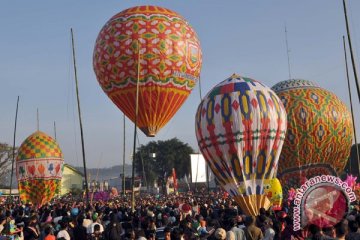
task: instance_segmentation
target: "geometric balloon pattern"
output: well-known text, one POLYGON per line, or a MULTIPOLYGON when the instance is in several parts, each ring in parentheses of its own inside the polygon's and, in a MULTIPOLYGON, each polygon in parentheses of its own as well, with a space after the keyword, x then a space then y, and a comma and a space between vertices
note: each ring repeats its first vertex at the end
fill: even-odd
POLYGON ((96 41, 93 56, 93 67, 99 83, 105 93, 128 118, 135 122, 136 111, 135 113, 137 82, 139 86, 139 96, 137 126, 148 136, 153 136, 169 121, 184 102, 199 79, 202 60, 202 55, 199 40, 195 31, 183 17, 169 9, 153 6, 137 6, 123 11, 112 17, 101 30, 96 41))
POLYGON ((34 204, 41 205, 51 200, 55 194, 59 193, 61 183, 63 167, 63 156, 60 148, 55 140, 43 132, 37 131, 26 139, 20 146, 16 162, 16 171, 18 182, 18 186, 21 200, 25 202, 30 202, 34 204))
POLYGON ((204 98, 198 108, 196 116, 196 134, 200 150, 217 179, 224 189, 233 196, 247 213, 255 215, 261 206, 257 205, 264 199, 264 180, 273 178, 278 166, 278 161, 286 130, 286 112, 280 100, 272 90, 256 80, 240 76, 234 75, 215 86, 204 98), (246 196, 255 196, 251 199, 247 199, 246 196))
POLYGON ((272 87, 281 100, 287 112, 288 124, 286 137, 279 161, 278 176, 282 182, 282 186, 286 189, 290 186, 298 187, 305 180, 317 175, 325 174, 336 175, 342 172, 347 162, 349 156, 352 143, 353 131, 351 116, 349 111, 343 102, 333 93, 324 89, 309 81, 298 79, 294 79, 281 82, 272 87))

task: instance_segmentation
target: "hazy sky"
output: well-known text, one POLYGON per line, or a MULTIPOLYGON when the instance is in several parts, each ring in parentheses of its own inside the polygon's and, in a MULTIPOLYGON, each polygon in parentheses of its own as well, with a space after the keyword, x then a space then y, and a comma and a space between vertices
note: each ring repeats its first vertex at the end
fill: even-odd
MULTIPOLYGON (((123 115, 109 99, 99 86, 92 68, 92 57, 95 40, 100 30, 107 20, 115 14, 129 7, 140 5, 159 5, 173 10, 184 16, 197 32, 201 42, 203 54, 203 65, 201 73, 201 90, 203 96, 215 85, 235 73, 256 79, 270 87, 280 81, 288 79, 288 71, 284 27, 286 22, 287 27, 292 77, 310 80, 335 93, 349 106, 343 56, 342 35, 346 34, 342 0, 268 0, 264 1, 236 0, 219 1, 211 0, 183 1, 137 1, 93 0, 23 1, 14 0, 0 2, 0 141, 12 144, 16 102, 16 98, 20 94, 20 100, 16 144, 20 145, 24 139, 36 130, 36 108, 40 113, 40 130, 54 136, 53 124, 56 120, 57 139, 63 151, 66 162, 75 165, 82 165, 81 146, 75 92, 71 51, 70 28, 74 28, 77 59, 78 75, 87 161, 88 167, 106 167, 122 163, 123 129, 123 115)), ((176 137, 190 145, 197 151, 197 145, 194 129, 194 117, 200 98, 198 84, 188 99, 170 122, 159 133, 156 138, 148 138, 138 130, 140 144, 145 144, 149 141, 166 140, 176 137)), ((360 52, 360 0, 348 0, 349 13, 354 49, 360 52)), ((133 145, 133 123, 126 119, 126 157, 129 164, 133 145)), ((351 71, 353 95, 357 120, 360 116, 359 104, 351 71)))

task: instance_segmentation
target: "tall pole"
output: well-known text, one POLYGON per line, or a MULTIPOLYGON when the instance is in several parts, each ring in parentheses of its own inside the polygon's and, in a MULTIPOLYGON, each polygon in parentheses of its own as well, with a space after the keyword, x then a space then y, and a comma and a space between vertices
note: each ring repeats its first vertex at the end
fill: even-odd
POLYGON ((17 100, 16 108, 15 121, 14 134, 13 138, 13 142, 12 157, 12 164, 11 173, 9 190, 10 192, 10 200, 12 196, 12 182, 14 169, 15 155, 15 145, 16 135, 17 123, 18 107, 19 101, 19 97, 18 95, 17 100))
MULTIPOLYGON (((345 41, 345 37, 343 36, 344 55, 345 59, 346 70, 346 74, 347 80, 348 88, 350 103, 352 120, 354 133, 355 145, 357 155, 358 171, 358 176, 360 173, 360 163, 359 150, 357 142, 356 130, 354 118, 353 109, 352 99, 350 85, 348 67, 347 60, 346 45, 345 41)), ((350 173, 352 173, 351 168, 352 168, 351 164, 352 166, 351 155, 350 157, 350 173)))
POLYGON ((80 103, 78 86, 77 73, 76 63, 75 52, 74 39, 73 34, 73 30, 71 27, 72 50, 73 56, 74 73, 75 77, 76 91, 77 100, 78 112, 80 128, 81 135, 82 153, 83 159, 83 163, 85 182, 86 200, 87 206, 89 203, 89 193, 88 186, 87 173, 86 162, 85 153, 84 140, 83 131, 81 114, 80 103))
POLYGON ((357 92, 359 100, 360 102, 360 90, 357 73, 356 65, 354 56, 352 48, 352 44, 351 39, 349 25, 348 21, 347 12, 346 2, 347 1, 343 0, 344 13, 345 17, 347 33, 348 40, 350 52, 352 64, 355 81, 357 90, 357 92))
POLYGON ((37 107, 37 131, 39 131, 39 111, 37 107))
POLYGON ((124 196, 126 195, 125 182, 125 154, 126 156, 125 152, 126 148, 125 147, 125 114, 123 114, 123 165, 122 174, 123 172, 122 181, 122 188, 123 192, 122 190, 124 196))
POLYGON ((290 51, 289 49, 288 42, 287 32, 286 23, 285 25, 285 35, 286 47, 287 53, 288 67, 289 79, 291 79, 291 72, 290 63, 290 59, 289 55, 290 51))
POLYGON ((138 112, 139 92, 140 71, 140 43, 139 40, 137 45, 138 49, 138 63, 137 74, 136 93, 135 113, 134 130, 134 134, 133 149, 132 168, 132 200, 131 198, 132 204, 132 212, 136 211, 135 210, 135 194, 134 190, 135 182, 135 160, 136 146, 137 128, 138 112))
POLYGON ((54 134, 55 140, 57 140, 56 129, 56 122, 54 120, 54 134))

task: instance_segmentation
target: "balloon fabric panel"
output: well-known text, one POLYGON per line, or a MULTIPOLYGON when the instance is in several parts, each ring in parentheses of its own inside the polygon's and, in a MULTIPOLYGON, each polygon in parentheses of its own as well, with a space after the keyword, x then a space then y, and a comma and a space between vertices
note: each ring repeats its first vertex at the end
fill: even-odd
POLYGON ((23 202, 28 203, 30 202, 34 204, 38 204, 40 206, 51 201, 55 194, 59 194, 61 184, 61 180, 56 179, 54 180, 34 179, 33 179, 25 181, 19 182, 19 191, 20 197, 23 202))
POLYGON ((43 132, 38 131, 31 135, 21 144, 16 161, 16 173, 18 182, 19 194, 22 201, 32 203, 40 206, 48 202, 53 198, 55 194, 59 193, 61 183, 63 168, 63 161, 64 163, 62 152, 59 146, 55 140, 43 132))
POLYGON ((353 131, 350 113, 344 103, 334 94, 324 89, 309 81, 303 80, 290 80, 281 82, 273 87, 273 88, 283 103, 288 115, 288 129, 282 152, 280 156, 278 174, 284 188, 287 189, 291 186, 298 186, 304 181, 316 175, 326 174, 335 175, 341 173, 345 166, 350 153, 351 144, 352 144, 353 131))
POLYGON ((133 121, 135 120, 136 90, 137 82, 139 85, 139 108, 137 122, 140 129, 148 136, 154 136, 174 115, 184 102, 199 79, 202 57, 199 41, 195 32, 189 24, 178 14, 165 8, 149 6, 140 6, 127 9, 113 16, 105 25, 100 32, 96 41, 93 58, 94 71, 102 88, 119 109, 123 111, 126 116, 133 121))
MULTIPOLYGON (((196 116, 196 133, 200 149, 212 170, 224 189, 237 199, 247 196, 256 195, 263 195, 263 181, 268 178, 272 178, 277 168, 277 164, 286 130, 286 113, 280 101, 272 91, 259 82, 251 79, 234 75, 213 88, 199 105, 196 116)), ((264 201, 263 197, 253 198, 245 201, 244 198, 238 202, 251 202, 255 205, 264 201)), ((252 206, 251 214, 255 214, 257 210, 252 206)))

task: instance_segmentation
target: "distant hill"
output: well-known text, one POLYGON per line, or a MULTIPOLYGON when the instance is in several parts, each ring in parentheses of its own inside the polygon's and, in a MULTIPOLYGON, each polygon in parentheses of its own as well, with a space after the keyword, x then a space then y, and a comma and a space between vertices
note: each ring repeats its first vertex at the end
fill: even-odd
MULTIPOLYGON (((87 173, 89 179, 90 177, 90 180, 96 180, 100 181, 107 180, 118 177, 123 173, 123 169, 122 165, 117 165, 107 168, 98 168, 100 169, 94 168, 87 168, 87 173)), ((132 172, 132 166, 127 164, 125 164, 125 176, 131 176, 132 172)), ((83 167, 77 166, 79 167, 74 167, 78 170, 83 173, 83 167)))

